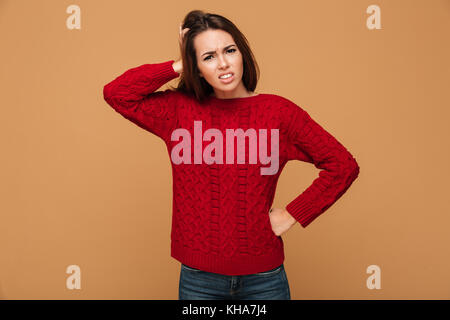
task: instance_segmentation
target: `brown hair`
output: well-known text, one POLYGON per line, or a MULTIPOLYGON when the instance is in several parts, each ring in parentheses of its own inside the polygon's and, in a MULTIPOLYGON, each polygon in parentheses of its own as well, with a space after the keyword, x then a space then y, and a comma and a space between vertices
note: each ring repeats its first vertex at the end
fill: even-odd
POLYGON ((181 57, 183 64, 183 70, 180 75, 180 80, 177 87, 172 89, 183 92, 196 98, 201 102, 210 95, 214 91, 212 87, 204 78, 199 76, 199 72, 194 44, 194 38, 199 34, 209 29, 220 29, 226 31, 231 35, 242 55, 243 61, 243 71, 242 80, 244 85, 248 91, 254 91, 258 81, 260 73, 259 68, 246 38, 234 24, 229 20, 221 15, 206 13, 200 10, 193 10, 186 15, 182 25, 182 29, 189 28, 184 36, 181 48, 181 57))

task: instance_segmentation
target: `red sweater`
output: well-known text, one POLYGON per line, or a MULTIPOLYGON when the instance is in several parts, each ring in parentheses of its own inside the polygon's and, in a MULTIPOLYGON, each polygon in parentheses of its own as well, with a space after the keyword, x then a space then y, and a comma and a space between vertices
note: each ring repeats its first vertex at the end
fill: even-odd
POLYGON ((104 99, 117 112, 140 127, 158 136, 165 142, 171 162, 173 181, 173 205, 171 239, 171 256, 186 265, 206 271, 227 275, 243 275, 267 271, 284 263, 283 239, 272 231, 269 216, 279 176, 288 160, 297 160, 311 163, 321 170, 311 185, 287 205, 286 209, 303 227, 307 226, 342 196, 359 174, 359 167, 355 159, 344 146, 310 117, 306 111, 286 98, 273 94, 261 94, 249 97, 226 99, 210 97, 203 103, 186 94, 168 89, 164 91, 155 90, 180 75, 172 68, 173 59, 162 63, 146 64, 130 69, 104 86, 104 99), (230 135, 228 131, 235 132, 236 136, 230 135), (237 140, 246 141, 242 145, 237 140), (242 133, 248 134, 248 140, 242 133))

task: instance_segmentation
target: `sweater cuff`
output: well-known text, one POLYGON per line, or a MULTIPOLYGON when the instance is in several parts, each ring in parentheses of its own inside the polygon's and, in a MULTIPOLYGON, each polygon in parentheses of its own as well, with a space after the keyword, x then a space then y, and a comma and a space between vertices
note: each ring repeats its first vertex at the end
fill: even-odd
POLYGON ((312 205, 314 204, 303 195, 300 195, 286 206, 286 210, 301 224, 303 228, 309 225, 317 216, 317 208, 312 205))
POLYGON ((175 60, 171 60, 161 63, 162 68, 161 69, 159 73, 162 76, 166 79, 170 79, 170 80, 179 76, 180 74, 175 71, 173 67, 173 62, 174 64, 175 60))

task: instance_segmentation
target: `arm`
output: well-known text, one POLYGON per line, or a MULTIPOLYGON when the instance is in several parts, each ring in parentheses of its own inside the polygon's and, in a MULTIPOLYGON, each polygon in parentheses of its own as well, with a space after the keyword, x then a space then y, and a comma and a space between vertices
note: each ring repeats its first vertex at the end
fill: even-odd
POLYGON ((180 75, 173 69, 174 60, 170 60, 165 62, 153 64, 145 64, 128 70, 104 86, 103 92, 105 101, 114 109, 124 117, 144 129, 156 135, 166 141, 172 131, 176 126, 176 105, 175 98, 176 92, 169 90, 154 92, 156 90, 169 81, 180 75))
POLYGON ((315 179, 309 187, 286 206, 287 212, 305 228, 307 226, 342 196, 359 174, 359 166, 355 159, 344 146, 329 133, 310 117, 308 113, 294 103, 290 102, 290 124, 288 130, 289 141, 294 148, 289 149, 288 159, 298 159, 303 161, 312 162, 317 169, 322 169, 319 173, 319 177, 315 179))

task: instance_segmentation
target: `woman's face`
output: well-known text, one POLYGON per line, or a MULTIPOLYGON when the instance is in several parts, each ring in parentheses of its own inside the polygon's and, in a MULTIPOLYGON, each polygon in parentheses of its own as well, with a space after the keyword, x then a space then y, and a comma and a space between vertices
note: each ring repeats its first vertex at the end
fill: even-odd
POLYGON ((248 96, 249 94, 242 82, 243 66, 243 62, 242 55, 232 37, 228 32, 218 29, 215 30, 209 29, 197 35, 194 39, 194 46, 196 51, 197 63, 200 74, 213 88, 217 98, 224 99, 248 96), (229 73, 233 73, 230 78, 221 80, 218 76, 229 73))

